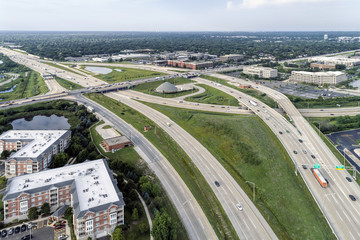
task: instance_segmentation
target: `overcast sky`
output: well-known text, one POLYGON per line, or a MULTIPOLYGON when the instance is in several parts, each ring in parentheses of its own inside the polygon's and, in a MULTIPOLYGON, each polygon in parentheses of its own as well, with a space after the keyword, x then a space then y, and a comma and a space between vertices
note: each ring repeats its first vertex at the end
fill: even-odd
POLYGON ((335 31, 339 30, 348 31, 360 31, 360 0, 0 0, 0 30, 49 30, 102 31, 335 31))

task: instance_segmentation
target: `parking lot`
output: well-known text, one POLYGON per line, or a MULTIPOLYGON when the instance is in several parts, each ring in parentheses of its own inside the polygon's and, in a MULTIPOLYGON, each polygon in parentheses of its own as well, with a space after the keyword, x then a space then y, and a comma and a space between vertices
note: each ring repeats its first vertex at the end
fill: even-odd
MULTIPOLYGON (((33 235, 33 239, 36 240, 50 240, 54 239, 54 228, 45 226, 40 228, 38 224, 38 228, 33 228, 31 231, 31 235, 33 235)), ((12 234, 12 235, 4 237, 0 239, 15 240, 21 240, 21 238, 25 236, 30 234, 30 230, 28 228, 26 231, 12 234)), ((8 230, 9 228, 5 229, 8 230)))

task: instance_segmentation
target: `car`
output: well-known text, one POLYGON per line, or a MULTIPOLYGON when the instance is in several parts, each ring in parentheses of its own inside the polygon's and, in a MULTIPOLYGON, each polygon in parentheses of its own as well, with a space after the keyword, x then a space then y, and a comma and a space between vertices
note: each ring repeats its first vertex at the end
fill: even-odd
POLYGON ((217 181, 214 182, 217 187, 221 186, 219 185, 221 184, 217 181))
POLYGON ((324 111, 322 108, 320 111, 324 111))
POLYGON ((21 227, 21 232, 22 232, 26 231, 27 227, 24 223, 21 227))
POLYGON ((349 196, 352 201, 356 201, 356 200, 355 196, 354 196, 350 194, 349 196))
POLYGON ((20 226, 19 226, 17 227, 16 227, 14 232, 17 233, 21 232, 20 231, 20 226))
POLYGON ((283 132, 281 131, 279 131, 279 134, 283 134, 283 132))
POLYGON ((14 228, 10 228, 8 231, 8 235, 12 235, 14 232, 14 228))
POLYGON ((307 167, 306 165, 302 165, 303 169, 305 169, 306 171, 307 167))
POLYGON ((310 156, 314 159, 317 158, 313 155, 310 156))
POLYGON ((68 238, 68 235, 64 234, 63 234, 59 236, 58 239, 59 240, 64 240, 68 238))
POLYGON ((62 224, 58 224, 60 225, 56 225, 55 228, 56 229, 60 229, 66 226, 62 224))
POLYGON ((3 238, 7 236, 7 230, 2 230, 1 233, 1 237, 3 238))
POLYGON ((26 235, 21 238, 21 240, 29 240, 33 238, 33 236, 29 234, 30 235, 26 235))
POLYGON ((286 130, 287 133, 290 133, 289 130, 286 130))
POLYGON ((303 143, 303 140, 302 139, 298 139, 299 142, 302 143, 303 143))
POLYGON ((241 205, 241 204, 240 205, 239 203, 235 205, 237 206, 238 210, 242 211, 243 209, 241 205))
POLYGON ((32 227, 32 223, 28 223, 27 228, 29 231, 32 227))
POLYGON ((352 182, 352 179, 350 177, 346 177, 346 179, 348 182, 352 182))
POLYGON ((330 115, 335 115, 331 113, 330 115))
POLYGON ((297 154, 297 151, 296 150, 292 151, 295 153, 293 154, 297 154))
POLYGON ((306 150, 302 150, 303 153, 306 154, 307 154, 307 151, 306 150))

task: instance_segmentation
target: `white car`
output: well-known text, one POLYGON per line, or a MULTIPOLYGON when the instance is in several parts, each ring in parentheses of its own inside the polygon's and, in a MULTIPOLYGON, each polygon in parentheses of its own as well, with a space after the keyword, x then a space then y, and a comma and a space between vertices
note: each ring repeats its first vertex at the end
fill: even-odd
POLYGON ((236 204, 236 205, 238 209, 238 210, 242 211, 243 209, 241 205, 242 204, 236 204))
POLYGON ((68 238, 68 235, 64 234, 63 234, 59 236, 58 239, 59 240, 64 240, 68 238))

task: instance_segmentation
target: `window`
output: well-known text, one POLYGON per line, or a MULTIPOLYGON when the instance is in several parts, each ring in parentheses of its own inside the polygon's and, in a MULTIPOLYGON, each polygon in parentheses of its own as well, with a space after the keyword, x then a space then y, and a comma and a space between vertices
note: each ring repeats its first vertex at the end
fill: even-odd
POLYGON ((16 217, 16 213, 12 213, 13 218, 15 215, 16 217))
POLYGON ((12 207, 15 207, 15 203, 14 204, 13 202, 12 207))
POLYGON ((97 217, 95 221, 99 221, 99 217, 97 217))
POLYGON ((110 223, 111 225, 116 224, 117 220, 117 214, 115 213, 111 214, 110 215, 110 223))
POLYGON ((86 225, 85 223, 86 228, 86 232, 88 233, 93 231, 93 220, 90 220, 86 221, 86 225))
POLYGON ((27 212, 28 208, 28 201, 24 201, 20 202, 20 212, 27 212))
POLYGON ((42 197, 38 197, 38 201, 42 200, 42 197))
POLYGON ((103 219, 107 219, 107 215, 105 215, 104 214, 103 219))
POLYGON ((108 222, 109 221, 104 221, 104 224, 107 224, 108 222))

